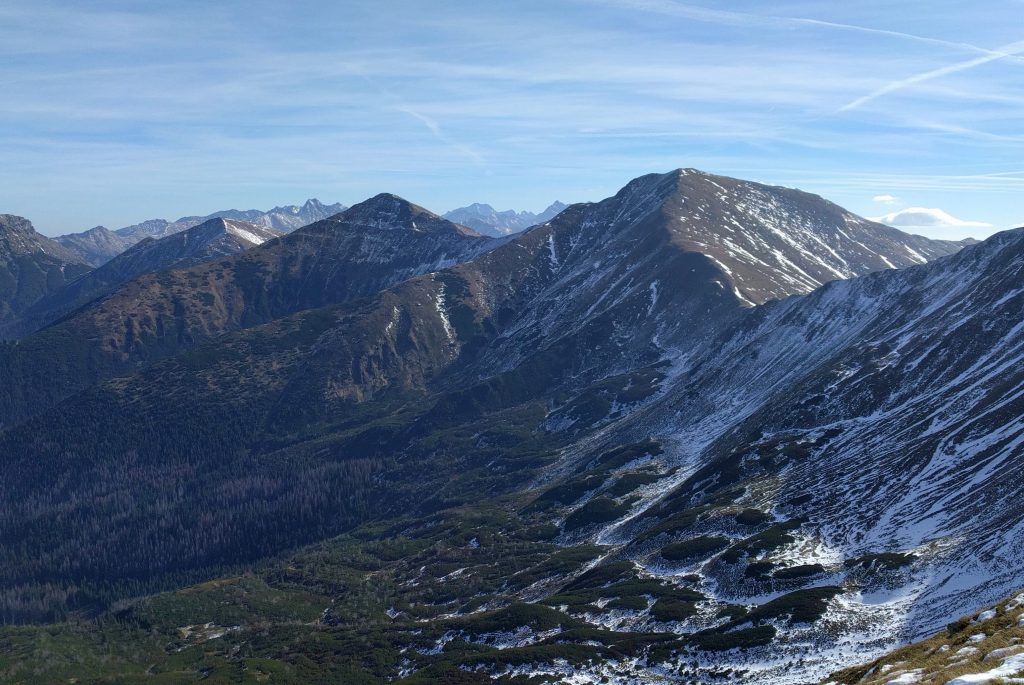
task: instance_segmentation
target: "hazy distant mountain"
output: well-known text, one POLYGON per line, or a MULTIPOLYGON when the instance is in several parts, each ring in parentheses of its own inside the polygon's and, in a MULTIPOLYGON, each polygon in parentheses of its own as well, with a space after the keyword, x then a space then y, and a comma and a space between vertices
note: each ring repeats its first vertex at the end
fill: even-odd
POLYGON ((500 237, 521 231, 531 226, 548 221, 568 206, 557 201, 538 214, 526 211, 518 212, 514 210, 498 211, 488 204, 476 203, 449 211, 443 217, 449 220, 467 226, 485 235, 500 237))
POLYGON ((83 259, 57 242, 39 234, 28 220, 14 215, 0 214, 0 339, 18 334, 21 330, 18 318, 36 302, 88 271, 90 267, 83 259))
POLYGON ((562 211, 567 208, 567 205, 559 201, 555 201, 544 210, 535 216, 535 222, 540 223, 548 221, 552 219, 562 211))
POLYGON ((55 240, 84 261, 95 267, 103 264, 115 256, 121 253, 133 244, 130 240, 102 226, 98 226, 84 232, 59 236, 55 240))
POLYGON ((346 207, 340 203, 325 205, 316 199, 310 199, 300 206, 294 205, 275 207, 268 211, 254 210, 223 210, 204 216, 186 216, 172 222, 160 219, 155 219, 115 230, 116 234, 131 244, 148 237, 158 238, 179 232, 213 218, 224 218, 250 222, 271 229, 284 232, 290 232, 301 227, 329 217, 343 211, 346 207))

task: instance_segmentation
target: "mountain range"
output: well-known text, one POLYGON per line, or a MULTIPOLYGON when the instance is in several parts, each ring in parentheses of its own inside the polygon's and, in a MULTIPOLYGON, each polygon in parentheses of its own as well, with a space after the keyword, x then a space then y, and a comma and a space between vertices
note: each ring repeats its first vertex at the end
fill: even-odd
POLYGON ((0 445, 8 475, 0 487, 0 612, 8 622, 43 623, 0 633, 34 675, 125 683, 145 672, 226 680, 469 682, 518 677, 546 681, 807 683, 918 638, 1022 585, 1018 472, 1023 458, 1024 230, 1004 232, 978 244, 929 240, 863 219, 813 194, 683 169, 639 177, 606 201, 572 205, 518 235, 494 240, 386 193, 278 239, 203 263, 133 276, 49 326, 0 348, 0 445), (60 648, 37 652, 39 630, 59 637, 60 648))
POLYGON ((196 265, 246 250, 283 235, 278 231, 244 221, 214 218, 185 230, 159 239, 146 238, 58 290, 40 299, 22 315, 20 323, 24 330, 32 331, 40 329, 84 305, 96 300, 135 278, 147 274, 196 265))
POLYGON ((449 211, 443 215, 446 219, 469 227, 485 235, 500 237, 519 232, 529 227, 549 221, 568 206, 556 200, 544 210, 537 214, 527 211, 506 210, 498 211, 488 204, 476 203, 449 211))
MULTIPOLYGON (((253 223, 264 228, 286 233, 342 212, 347 208, 339 203, 326 205, 315 199, 309 199, 302 205, 279 206, 269 210, 221 210, 205 216, 186 216, 173 221, 154 219, 114 230, 99 225, 84 232, 63 235, 53 239, 80 260, 94 267, 100 266, 146 238, 158 239, 172 235, 217 218, 253 223)), ((500 237, 521 231, 530 226, 547 221, 567 206, 562 203, 555 202, 538 214, 525 211, 496 211, 489 205, 477 203, 450 211, 443 217, 451 221, 474 229, 484 235, 500 237)))
POLYGON ((147 238, 163 238, 218 218, 251 223, 266 229, 282 232, 288 232, 334 215, 344 210, 345 206, 339 203, 326 205, 315 199, 309 199, 302 206, 292 205, 275 207, 267 211, 255 210, 223 210, 204 216, 188 216, 172 221, 153 219, 112 231, 102 226, 98 226, 81 233, 63 235, 53 239, 82 260, 95 267, 100 266, 133 245, 147 238))
MULTIPOLYGON (((440 268, 482 252, 496 242, 384 193, 329 219, 321 220, 277 240, 266 242, 254 249, 182 269, 159 270, 119 284, 117 288, 36 335, 24 338, 3 358, 8 372, 23 380, 0 391, 3 425, 9 425, 57 399, 73 394, 97 380, 122 373, 230 331, 254 326, 298 312, 365 296, 421 273, 440 268), (33 389, 33 398, 22 397, 20 387, 25 384, 33 389), (55 355, 49 364, 39 364, 39 355, 55 355)), ((91 294, 117 281, 122 268, 134 269, 159 254, 164 267, 172 265, 166 256, 178 256, 181 247, 193 243, 197 229, 140 245, 84 285, 91 294)), ((237 222, 215 219, 200 226, 215 229, 220 225, 244 226, 237 222)), ((84 299, 73 289, 67 292, 74 304, 84 299)))

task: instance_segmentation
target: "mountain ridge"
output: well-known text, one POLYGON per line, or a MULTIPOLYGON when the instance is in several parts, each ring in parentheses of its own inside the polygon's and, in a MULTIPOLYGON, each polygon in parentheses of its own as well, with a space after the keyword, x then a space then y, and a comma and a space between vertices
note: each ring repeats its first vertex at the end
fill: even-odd
POLYGON ((179 232, 160 238, 146 238, 55 292, 35 303, 23 316, 23 323, 28 330, 38 330, 140 276, 172 269, 186 268, 246 250, 283 235, 277 231, 243 221, 217 217, 179 232))

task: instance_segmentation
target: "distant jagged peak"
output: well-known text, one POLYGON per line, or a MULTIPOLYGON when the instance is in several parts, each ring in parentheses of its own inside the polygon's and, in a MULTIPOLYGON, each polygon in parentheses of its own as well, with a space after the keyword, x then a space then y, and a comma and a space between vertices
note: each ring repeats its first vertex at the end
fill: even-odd
POLYGON ((495 212, 497 211, 491 204, 485 203, 474 202, 461 209, 466 209, 475 211, 480 212, 495 212))
POLYGON ((536 221, 541 222, 548 221, 562 211, 568 207, 568 205, 560 201, 556 200, 538 214, 536 216, 536 221))
POLYGON ((276 206, 266 212, 267 215, 276 214, 287 214, 296 216, 300 215, 307 216, 329 216, 345 210, 346 208, 343 204, 337 203, 328 205, 315 198, 308 198, 300 205, 286 205, 276 206))
POLYGON ((115 265, 126 263, 138 264, 140 259, 146 260, 144 268, 132 268, 139 273, 195 263, 209 256, 233 254, 262 244, 285 234, 251 222, 221 217, 215 217, 187 229, 161 237, 146 237, 130 248, 111 263, 115 265))
POLYGON ((129 247, 131 243, 122 236, 101 225, 89 229, 83 232, 59 236, 53 239, 84 261, 95 267, 100 266, 129 247))
POLYGON ((533 226, 547 222, 568 206, 556 200, 541 212, 537 214, 529 211, 505 210, 497 210, 490 204, 477 202, 451 210, 442 216, 447 219, 470 227, 485 235, 500 237, 514 234, 533 226))
POLYGON ((345 205, 338 203, 327 205, 315 198, 308 198, 303 205, 292 205, 278 206, 266 211, 254 209, 244 210, 231 209, 218 211, 204 216, 183 216, 172 222, 161 219, 153 219, 137 224, 118 229, 114 232, 133 245, 146 237, 160 238, 180 232, 214 218, 224 218, 251 222, 269 229, 287 232, 337 214, 345 209, 345 205))

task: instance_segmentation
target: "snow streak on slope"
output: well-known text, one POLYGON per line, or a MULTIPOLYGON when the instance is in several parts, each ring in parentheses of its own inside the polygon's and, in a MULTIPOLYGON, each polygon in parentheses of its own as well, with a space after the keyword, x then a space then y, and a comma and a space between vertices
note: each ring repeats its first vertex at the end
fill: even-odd
POLYGON ((748 668, 747 682, 804 682, 846 664, 873 656, 899 642, 928 634, 958 615, 1024 584, 1024 510, 1019 474, 1024 467, 1024 262, 1024 231, 1011 231, 932 264, 831 283, 807 295, 755 308, 719 332, 715 344, 689 350, 675 360, 663 395, 604 431, 610 445, 653 435, 667 445, 661 462, 681 468, 641 495, 627 517, 591 533, 598 541, 626 546, 621 554, 644 565, 646 572, 669 578, 696 573, 702 578, 699 588, 719 601, 763 604, 798 586, 841 586, 845 591, 830 602, 828 612, 811 626, 782 626, 771 649, 713 655, 706 666, 748 668), (664 563, 657 549, 671 541, 708 535, 721 536, 738 545, 756 529, 740 532, 727 516, 743 508, 767 515, 762 531, 775 524, 795 525, 787 542, 725 564, 716 552, 683 566, 664 563), (738 485, 743 493, 715 515, 717 503, 680 537, 646 538, 644 533, 679 512, 696 511, 738 485), (807 568, 820 566, 798 585, 773 579, 778 570, 807 568))
POLYGON ((953 253, 962 246, 958 243, 934 241, 901 232, 856 216, 817 196, 795 190, 768 186, 724 177, 711 176, 694 170, 684 170, 678 173, 678 191, 664 209, 674 241, 688 249, 700 252, 715 260, 734 282, 739 298, 755 304, 797 293, 807 293, 831 280, 852 278, 874 271, 920 264, 935 257, 953 253))

